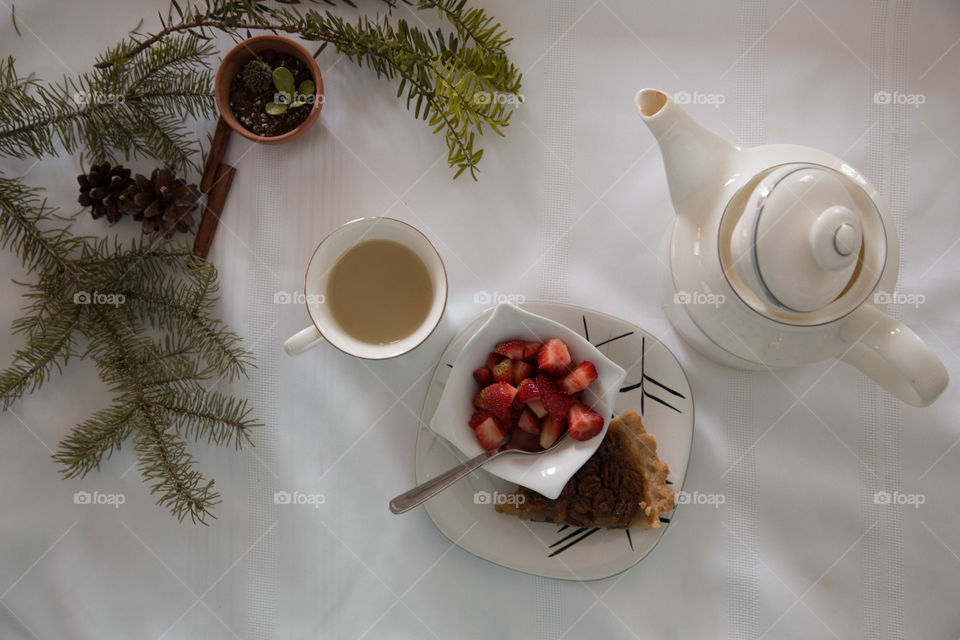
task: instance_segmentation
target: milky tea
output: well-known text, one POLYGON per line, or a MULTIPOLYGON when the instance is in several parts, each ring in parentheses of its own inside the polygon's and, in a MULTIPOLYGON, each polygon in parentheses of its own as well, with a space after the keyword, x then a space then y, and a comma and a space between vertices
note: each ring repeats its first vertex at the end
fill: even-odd
POLYGON ((399 243, 388 240, 371 240, 357 244, 342 255, 332 269, 327 283, 326 302, 333 317, 345 332, 361 342, 380 345, 395 343, 414 333, 425 321, 432 305, 433 285, 426 265, 413 251, 399 243))

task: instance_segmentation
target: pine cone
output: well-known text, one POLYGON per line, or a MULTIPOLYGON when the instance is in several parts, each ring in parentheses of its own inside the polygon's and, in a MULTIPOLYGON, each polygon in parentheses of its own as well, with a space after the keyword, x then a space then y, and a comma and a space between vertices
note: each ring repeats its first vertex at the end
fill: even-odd
POLYGON ((123 212, 133 216, 134 220, 142 220, 142 232, 149 233, 159 231, 170 237, 178 230, 184 232, 189 231, 194 223, 191 213, 196 206, 201 195, 196 185, 187 185, 183 180, 177 179, 169 169, 157 169, 153 171, 150 178, 137 174, 134 181, 120 198, 120 207, 123 212))
POLYGON ((119 204, 119 198, 129 187, 133 182, 130 177, 131 171, 119 165, 112 166, 107 162, 91 166, 88 173, 79 175, 77 179, 80 187, 80 194, 77 201, 83 206, 92 206, 92 217, 96 219, 105 216, 111 224, 116 222, 123 216, 119 204))

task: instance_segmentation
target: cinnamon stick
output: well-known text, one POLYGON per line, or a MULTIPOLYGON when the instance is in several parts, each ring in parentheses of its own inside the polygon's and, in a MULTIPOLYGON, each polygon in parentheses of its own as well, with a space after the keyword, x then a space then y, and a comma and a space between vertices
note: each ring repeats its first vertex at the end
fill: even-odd
POLYGON ((207 199, 203 214, 197 232, 193 248, 194 255, 204 259, 206 258, 212 243, 213 237, 223 211, 236 170, 233 166, 220 163, 217 168, 213 182, 207 195, 207 199))
POLYGON ((219 116, 212 141, 200 183, 200 190, 205 193, 209 193, 214 183, 218 169, 223 161, 230 140, 231 130, 222 117, 219 116))

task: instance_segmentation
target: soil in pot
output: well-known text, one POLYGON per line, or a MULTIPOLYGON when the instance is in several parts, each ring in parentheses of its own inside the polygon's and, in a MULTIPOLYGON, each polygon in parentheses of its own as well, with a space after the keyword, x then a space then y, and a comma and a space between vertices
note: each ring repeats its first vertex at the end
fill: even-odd
MULTIPOLYGON (((231 82, 229 97, 230 107, 235 117, 244 128, 258 136, 271 137, 280 136, 293 130, 306 120, 313 106, 312 101, 297 108, 289 108, 281 115, 271 115, 265 111, 267 103, 277 101, 277 89, 272 83, 267 89, 261 92, 254 92, 248 89, 241 76, 243 68, 231 82)), ((293 74, 295 87, 299 87, 304 80, 313 80, 310 68, 296 57, 271 50, 265 50, 256 57, 274 69, 285 67, 293 74)))

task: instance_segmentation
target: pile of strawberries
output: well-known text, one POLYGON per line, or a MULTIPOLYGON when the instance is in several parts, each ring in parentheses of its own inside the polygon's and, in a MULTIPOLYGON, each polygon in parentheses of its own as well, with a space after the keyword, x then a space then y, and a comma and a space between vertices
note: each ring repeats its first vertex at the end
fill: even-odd
POLYGON ((473 400, 476 409, 469 422, 483 449, 493 449, 500 445, 507 434, 511 434, 510 446, 530 451, 548 449, 567 429, 572 438, 583 441, 596 436, 602 430, 604 418, 580 401, 580 393, 596 380, 598 375, 594 364, 588 361, 573 365, 567 344, 557 338, 551 338, 542 343, 517 340, 509 340, 498 344, 484 365, 473 372, 474 378, 482 387, 473 400))

